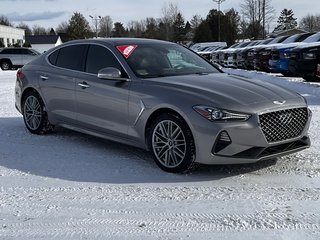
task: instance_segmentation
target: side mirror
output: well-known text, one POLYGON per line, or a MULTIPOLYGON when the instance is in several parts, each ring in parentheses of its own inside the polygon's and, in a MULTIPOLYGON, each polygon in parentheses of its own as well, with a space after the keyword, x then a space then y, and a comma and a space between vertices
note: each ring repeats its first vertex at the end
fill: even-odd
POLYGON ((128 81, 130 80, 127 78, 122 78, 121 73, 121 71, 119 69, 111 67, 107 67, 100 70, 99 71, 97 76, 101 79, 111 80, 128 81))

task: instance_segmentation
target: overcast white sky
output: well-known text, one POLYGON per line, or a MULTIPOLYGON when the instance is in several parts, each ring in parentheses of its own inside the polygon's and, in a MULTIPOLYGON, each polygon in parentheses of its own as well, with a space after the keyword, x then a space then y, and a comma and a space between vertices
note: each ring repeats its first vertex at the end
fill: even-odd
MULTIPOLYGON (((73 12, 77 11, 81 13, 90 21, 89 15, 111 16, 114 22, 119 21, 125 24, 132 20, 141 20, 147 17, 152 17, 157 18, 162 16, 162 7, 170 2, 176 3, 186 20, 190 20, 194 14, 198 14, 205 18, 211 8, 217 8, 217 4, 210 0, 168 0, 164 1, 154 0, 0 0, 0 15, 6 15, 15 25, 22 21, 31 26, 36 24, 47 28, 51 27, 55 28, 60 22, 69 20, 73 12)), ((275 23, 282 9, 287 8, 292 9, 299 22, 302 17, 308 14, 320 14, 320 7, 319 0, 272 0, 272 4, 276 11, 275 23)), ((221 4, 221 10, 226 10, 233 7, 240 12, 240 3, 244 0, 227 0, 221 4)))

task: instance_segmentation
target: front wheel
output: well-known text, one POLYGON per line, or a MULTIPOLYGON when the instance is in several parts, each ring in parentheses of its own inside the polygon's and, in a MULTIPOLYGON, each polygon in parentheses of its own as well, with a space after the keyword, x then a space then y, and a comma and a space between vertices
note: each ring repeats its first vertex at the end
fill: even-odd
POLYGON ((156 119, 151 126, 151 130, 149 136, 149 147, 152 151, 153 157, 157 165, 163 170, 168 172, 179 173, 185 172, 192 169, 194 167, 195 155, 195 146, 192 134, 190 129, 183 119, 170 114, 163 114, 156 119))
POLYGON ((34 91, 32 91, 25 96, 22 106, 23 106, 23 116, 25 124, 27 128, 31 133, 36 134, 44 134, 53 130, 53 125, 50 124, 47 117, 45 110, 44 104, 39 94, 34 91))

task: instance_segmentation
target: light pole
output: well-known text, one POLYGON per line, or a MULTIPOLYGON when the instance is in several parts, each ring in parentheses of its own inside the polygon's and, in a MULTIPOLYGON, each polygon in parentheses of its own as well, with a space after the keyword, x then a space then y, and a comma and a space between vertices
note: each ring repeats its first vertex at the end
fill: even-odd
POLYGON ((215 1, 218 5, 218 39, 219 43, 221 39, 221 35, 220 31, 221 33, 220 20, 220 6, 222 2, 227 1, 225 0, 213 0, 214 3, 215 1))
POLYGON ((99 17, 95 16, 89 15, 90 19, 91 17, 94 23, 96 35, 96 38, 98 38, 98 20, 102 19, 101 18, 101 16, 97 16, 99 17))

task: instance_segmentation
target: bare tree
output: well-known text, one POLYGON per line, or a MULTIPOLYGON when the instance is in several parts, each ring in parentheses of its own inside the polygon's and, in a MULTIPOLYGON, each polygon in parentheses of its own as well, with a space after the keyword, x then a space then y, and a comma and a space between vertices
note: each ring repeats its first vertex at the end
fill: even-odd
POLYGON ((165 27, 165 40, 172 40, 173 38, 173 24, 179 13, 178 7, 177 4, 170 3, 168 4, 163 6, 162 11, 162 15, 163 13, 161 20, 162 23, 165 27))
POLYGON ((319 31, 320 31, 320 14, 313 15, 309 14, 302 18, 299 24, 299 26, 300 28, 310 32, 319 31))
POLYGON ((0 16, 0 24, 2 25, 9 26, 13 26, 13 25, 6 16, 0 16))
POLYGON ((69 25, 68 22, 61 22, 56 29, 55 28, 56 33, 66 33, 69 25))
POLYGON ((109 16, 105 16, 101 18, 99 24, 99 36, 102 37, 110 37, 112 35, 113 21, 111 17, 109 16))
POLYGON ((246 36, 249 37, 253 37, 255 38, 264 37, 265 27, 267 25, 274 19, 275 15, 275 11, 271 3, 272 0, 243 0, 243 3, 239 6, 241 7, 241 11, 244 20, 247 25, 247 29, 251 29, 248 31, 251 36, 246 36))
POLYGON ((34 25, 32 28, 33 35, 47 35, 47 30, 45 28, 38 25, 34 25))
POLYGON ((25 35, 28 36, 28 35, 32 35, 32 31, 28 25, 22 22, 20 22, 17 26, 17 28, 24 29, 25 31, 25 35))
POLYGON ((129 33, 129 37, 142 37, 142 36, 146 29, 146 22, 144 21, 130 21, 128 24, 129 33))

